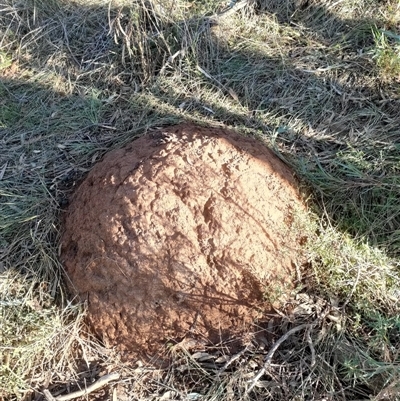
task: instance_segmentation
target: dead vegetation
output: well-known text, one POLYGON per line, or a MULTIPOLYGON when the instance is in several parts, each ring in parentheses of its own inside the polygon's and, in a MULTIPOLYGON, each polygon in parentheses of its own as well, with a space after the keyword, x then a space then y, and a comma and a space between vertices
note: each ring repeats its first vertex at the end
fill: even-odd
POLYGON ((119 372, 121 380, 83 399, 152 400, 338 400, 396 400, 399 392, 399 269, 400 219, 399 206, 400 6, 396 0, 222 1, 134 1, 0 0, 0 294, 0 397, 6 399, 44 400, 43 390, 62 395, 88 385, 104 374, 119 372), (241 341, 248 345, 238 355, 228 355, 226 344, 213 344, 190 353, 184 344, 165 344, 173 360, 168 368, 159 371, 146 366, 124 367, 112 350, 105 350, 87 331, 83 322, 85 305, 74 305, 65 293, 58 255, 60 214, 73 187, 104 153, 127 142, 151 128, 183 121, 232 127, 268 143, 303 179, 315 216, 310 219, 307 247, 310 265, 299 269, 298 293, 285 309, 277 311, 270 323, 258 322, 259 329, 241 341))

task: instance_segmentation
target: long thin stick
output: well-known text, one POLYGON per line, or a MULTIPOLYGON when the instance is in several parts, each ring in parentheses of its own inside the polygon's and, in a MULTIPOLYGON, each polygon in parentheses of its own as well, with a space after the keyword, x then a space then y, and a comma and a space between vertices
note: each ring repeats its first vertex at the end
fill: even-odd
POLYGON ((303 324, 290 330, 281 337, 279 339, 270 350, 266 356, 264 364, 262 369, 258 373, 252 381, 250 386, 247 391, 248 393, 253 389, 257 382, 270 366, 272 359, 274 354, 281 344, 289 338, 293 334, 297 332, 307 328, 311 328, 315 324, 303 324))
POLYGON ((47 400, 48 401, 66 401, 86 395, 106 385, 111 381, 119 379, 120 375, 117 373, 113 373, 101 377, 101 378, 91 385, 85 389, 74 392, 63 396, 53 397, 49 391, 50 390, 44 390, 44 394, 47 400))
POLYGON ((220 374, 224 372, 229 366, 232 363, 249 350, 248 349, 247 347, 246 347, 238 353, 234 355, 222 366, 218 372, 218 374, 220 374))

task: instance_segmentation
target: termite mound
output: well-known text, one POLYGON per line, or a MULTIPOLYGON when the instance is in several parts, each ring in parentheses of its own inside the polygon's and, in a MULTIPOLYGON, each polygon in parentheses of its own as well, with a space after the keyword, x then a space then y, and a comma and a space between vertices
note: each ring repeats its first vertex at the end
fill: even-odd
POLYGON ((295 210, 304 210, 292 171, 260 141, 224 129, 206 128, 185 124, 151 131, 121 149, 109 152, 91 171, 73 195, 64 220, 61 257, 69 279, 71 290, 88 303, 88 321, 107 346, 116 346, 128 359, 155 355, 167 341, 178 341, 185 337, 194 337, 211 343, 242 334, 270 308, 272 302, 282 302, 294 287, 294 264, 301 262, 299 233, 291 227, 295 210))

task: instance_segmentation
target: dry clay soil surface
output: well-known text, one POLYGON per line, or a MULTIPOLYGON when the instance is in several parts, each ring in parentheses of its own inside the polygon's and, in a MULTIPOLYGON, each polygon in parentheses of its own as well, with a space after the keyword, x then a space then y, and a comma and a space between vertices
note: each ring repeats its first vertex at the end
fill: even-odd
POLYGON ((89 303, 89 323, 107 346, 115 346, 128 358, 155 355, 168 340, 178 341, 185 337, 214 342, 244 333, 271 308, 271 303, 282 301, 293 287, 295 264, 301 261, 299 233, 292 227, 294 211, 303 209, 291 171, 259 141, 222 129, 210 129, 189 125, 179 125, 147 133, 124 148, 110 152, 92 170, 74 194, 66 215, 62 240, 62 259, 71 282, 71 289, 89 303))

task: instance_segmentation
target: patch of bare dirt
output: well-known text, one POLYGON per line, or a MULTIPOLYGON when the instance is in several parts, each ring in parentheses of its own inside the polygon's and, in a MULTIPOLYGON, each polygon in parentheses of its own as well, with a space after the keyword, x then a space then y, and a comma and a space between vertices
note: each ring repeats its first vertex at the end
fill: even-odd
POLYGON ((62 259, 75 292, 89 304, 89 322, 107 346, 115 346, 131 358, 155 355, 168 340, 180 340, 186 336, 210 342, 216 342, 245 332, 271 308, 271 302, 283 300, 293 287, 295 264, 301 260, 298 232, 291 227, 294 209, 303 209, 291 170, 259 141, 222 129, 210 129, 189 125, 179 125, 148 133, 124 148, 110 152, 93 169, 75 192, 66 215, 62 240, 62 259))

